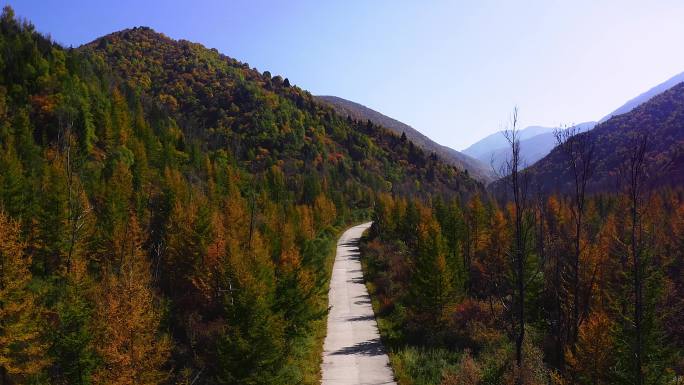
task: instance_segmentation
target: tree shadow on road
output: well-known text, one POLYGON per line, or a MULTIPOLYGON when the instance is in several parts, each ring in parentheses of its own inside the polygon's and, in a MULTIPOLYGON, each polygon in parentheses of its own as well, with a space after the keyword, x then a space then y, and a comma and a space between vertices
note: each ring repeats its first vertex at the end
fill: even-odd
POLYGON ((362 277, 354 277, 356 278, 352 278, 346 281, 349 283, 360 284, 364 284, 365 282, 364 278, 362 277))
POLYGON ((356 355, 375 356, 382 355, 386 353, 382 344, 379 338, 377 338, 370 340, 366 341, 347 347, 340 349, 332 353, 332 355, 356 355))

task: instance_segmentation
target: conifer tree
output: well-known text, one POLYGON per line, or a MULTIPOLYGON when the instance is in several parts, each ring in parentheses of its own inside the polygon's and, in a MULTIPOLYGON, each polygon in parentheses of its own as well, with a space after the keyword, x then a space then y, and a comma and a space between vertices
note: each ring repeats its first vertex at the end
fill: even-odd
POLYGON ((226 332, 218 341, 218 381, 223 384, 249 384, 259 385, 287 383, 287 379, 281 371, 285 358, 284 353, 286 348, 284 336, 285 324, 281 316, 274 312, 275 277, 272 263, 265 254, 260 234, 256 232, 252 236, 251 246, 245 249, 231 245, 235 240, 227 242, 229 269, 227 278, 228 286, 224 298, 226 319, 228 323, 226 332))
POLYGON ((38 245, 36 265, 45 273, 52 273, 57 271, 66 259, 69 243, 68 215, 69 205, 67 182, 67 177, 63 164, 63 158, 58 154, 53 154, 53 159, 51 163, 46 165, 41 183, 41 198, 39 202, 39 207, 36 236, 38 245))
POLYGON ((85 261, 79 256, 75 256, 70 270, 63 283, 60 287, 61 291, 60 298, 54 309, 58 318, 58 324, 51 332, 51 344, 50 351, 60 379, 66 383, 83 385, 92 383, 92 376, 99 364, 99 359, 95 347, 98 342, 94 340, 92 328, 93 324, 95 307, 90 297, 92 293, 92 283, 87 275, 85 261))
POLYGON ((47 345, 43 333, 44 327, 41 323, 41 310, 29 288, 29 284, 32 278, 29 269, 31 259, 24 251, 25 246, 20 237, 19 223, 10 220, 4 212, 0 210, 0 381, 3 385, 17 383, 28 383, 30 378, 40 373, 49 363, 46 353, 47 345))
POLYGON ((59 297, 53 308, 57 318, 57 324, 51 331, 51 346, 50 351, 59 380, 72 384, 91 384, 92 375, 99 363, 96 351, 92 327, 94 318, 93 288, 94 284, 88 272, 88 242, 93 232, 94 219, 85 193, 79 181, 75 179, 69 182, 70 196, 68 223, 68 248, 66 260, 57 273, 56 288, 59 297))
POLYGON ((442 323, 446 308, 453 299, 454 290, 453 285, 454 281, 453 274, 447 263, 444 247, 444 243, 440 231, 439 224, 431 217, 429 209, 423 208, 417 231, 417 246, 412 265, 412 272, 410 292, 412 307, 418 322, 425 320, 432 328, 438 328, 442 323))
POLYGON ((161 313, 151 285, 150 266, 143 252, 141 233, 136 218, 132 215, 126 224, 123 232, 117 234, 114 240, 115 260, 105 265, 103 273, 103 281, 96 308, 98 336, 97 351, 103 362, 94 375, 95 383, 128 385, 141 384, 160 384, 167 376, 162 367, 168 358, 169 340, 159 332, 161 313))
POLYGON ((19 159, 13 146, 5 147, 0 145, 0 170, 4 170, 0 174, 0 205, 5 209, 7 214, 14 218, 23 218, 27 210, 28 201, 26 195, 28 188, 26 184, 26 179, 23 174, 23 168, 19 159))
POLYGON ((277 266, 277 283, 276 294, 278 311, 282 314, 286 324, 285 333, 290 338, 307 334, 311 321, 322 318, 327 312, 319 308, 317 301, 323 285, 319 286, 314 273, 302 263, 302 258, 295 243, 295 236, 292 223, 287 223, 282 230, 281 251, 277 266))

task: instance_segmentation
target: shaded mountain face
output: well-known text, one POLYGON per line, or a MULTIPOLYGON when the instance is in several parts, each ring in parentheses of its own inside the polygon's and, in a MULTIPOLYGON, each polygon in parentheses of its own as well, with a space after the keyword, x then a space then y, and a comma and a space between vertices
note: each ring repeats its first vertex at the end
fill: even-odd
POLYGON ((315 98, 333 107, 341 116, 348 116, 360 121, 370 121, 377 125, 384 127, 399 135, 406 134, 407 139, 411 141, 424 150, 429 153, 434 153, 442 160, 447 163, 457 167, 462 170, 467 170, 470 176, 484 183, 491 182, 494 178, 494 174, 489 166, 489 163, 483 163, 472 157, 448 147, 438 144, 417 130, 410 126, 395 119, 389 117, 362 105, 336 96, 315 96, 315 98))
POLYGON ((273 76, 268 72, 261 73, 245 64, 196 43, 173 40, 144 26, 117 32, 98 39, 80 48, 81 52, 100 58, 133 88, 151 102, 161 106, 178 121, 187 140, 209 150, 226 149, 255 173, 278 163, 288 176, 324 170, 342 170, 341 179, 352 177, 374 189, 389 190, 402 194, 460 193, 480 188, 467 174, 430 156, 430 154, 401 141, 399 136, 377 125, 340 116, 330 107, 316 102, 310 93, 292 85, 280 76, 273 76))
MULTIPOLYGON (((588 185, 588 190, 593 192, 612 191, 622 187, 626 178, 623 170, 636 142, 645 135, 647 139, 646 165, 648 173, 647 183, 649 187, 672 186, 684 183, 684 83, 680 83, 628 112, 614 117, 579 135, 590 135, 594 146, 595 171, 588 185)), ((525 170, 533 187, 545 192, 568 192, 573 188, 571 175, 567 157, 559 148, 554 148, 547 156, 525 170)), ((502 182, 497 180, 492 187, 496 191, 502 182)))
MULTIPOLYGON (((555 128, 536 126, 530 126, 520 131, 520 144, 522 163, 525 167, 533 164, 548 154, 556 146, 556 139, 554 135, 555 128)), ((479 160, 484 163, 490 164, 500 175, 504 174, 505 163, 510 157, 510 147, 504 135, 503 130, 489 136, 474 144, 464 151, 467 154, 475 157, 479 160)), ((592 129, 597 122, 586 122, 572 126, 582 132, 592 129)))
POLYGON ((680 83, 684 82, 684 72, 679 74, 656 86, 645 92, 630 100, 614 111, 602 118, 599 122, 604 122, 611 118, 611 117, 626 113, 657 95, 667 90, 680 83))

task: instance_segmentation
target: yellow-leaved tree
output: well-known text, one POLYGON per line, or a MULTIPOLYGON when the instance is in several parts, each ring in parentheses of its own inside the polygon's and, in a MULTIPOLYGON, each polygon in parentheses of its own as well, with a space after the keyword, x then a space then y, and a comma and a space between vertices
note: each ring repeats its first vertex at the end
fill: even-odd
POLYGON ((26 383, 33 376, 39 373, 49 363, 45 353, 47 346, 41 332, 40 317, 40 309, 29 289, 31 274, 29 270, 32 258, 24 252, 24 243, 21 241, 19 223, 8 218, 4 212, 0 210, 0 383, 5 384, 11 383, 16 384, 26 383))
POLYGON ((97 306, 98 327, 99 333, 98 352, 104 363, 95 374, 95 383, 100 384, 136 385, 157 384, 163 381, 167 376, 161 368, 169 356, 170 342, 167 337, 158 332, 161 317, 151 285, 150 267, 141 246, 141 232, 135 216, 131 215, 127 225, 122 233, 115 236, 114 243, 116 258, 105 268, 97 306))

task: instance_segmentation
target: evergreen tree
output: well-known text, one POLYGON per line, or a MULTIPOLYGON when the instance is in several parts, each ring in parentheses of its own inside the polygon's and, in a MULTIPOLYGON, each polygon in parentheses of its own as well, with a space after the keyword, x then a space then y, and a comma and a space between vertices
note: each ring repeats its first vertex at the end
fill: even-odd
POLYGON ((38 270, 46 274, 56 272, 66 260, 69 246, 69 204, 67 182, 67 177, 63 163, 63 159, 59 154, 54 154, 53 162, 45 167, 41 183, 41 198, 39 202, 39 207, 36 237, 37 243, 37 259, 34 263, 38 270))
POLYGON ((443 241, 438 223, 430 215, 428 209, 423 209, 417 231, 417 244, 415 256, 413 260, 410 293, 412 306, 417 322, 427 322, 427 329, 438 330, 442 324, 448 304, 452 302, 454 292, 453 285, 454 281, 453 274, 447 263, 443 241))
POLYGON ((0 170, 4 170, 0 174, 0 206, 3 206, 8 215, 14 218, 23 218, 28 211, 26 195, 28 191, 27 181, 23 174, 23 168, 13 147, 8 148, 4 146, 0 148, 0 170))
POLYGON ((286 383, 289 381, 281 370, 285 361, 284 320, 274 312, 274 280, 272 264, 264 254, 259 233, 255 233, 251 242, 252 246, 245 250, 245 254, 229 242, 227 246, 230 269, 226 278, 225 311, 228 324, 226 332, 218 341, 218 382, 225 384, 261 385, 286 383))
POLYGON ((94 304, 85 296, 89 291, 89 285, 74 278, 70 278, 61 289, 63 294, 55 309, 59 322, 56 328, 52 331, 50 352, 54 363, 59 371, 59 375, 65 383, 85 385, 92 383, 92 375, 100 363, 95 347, 96 343, 91 328, 93 321, 94 304))

